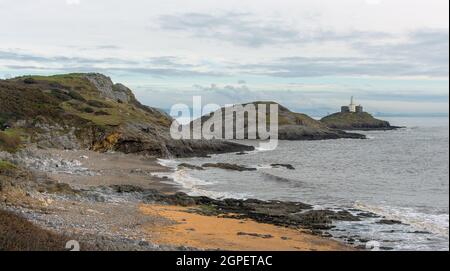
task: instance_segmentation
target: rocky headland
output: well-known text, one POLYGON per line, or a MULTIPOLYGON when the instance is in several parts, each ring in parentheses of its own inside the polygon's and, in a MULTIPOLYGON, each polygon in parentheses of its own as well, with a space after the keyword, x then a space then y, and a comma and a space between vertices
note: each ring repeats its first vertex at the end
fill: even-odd
POLYGON ((337 129, 350 131, 353 130, 365 131, 378 130, 384 131, 385 130, 394 130, 402 127, 393 126, 387 121, 377 119, 370 114, 366 112, 340 112, 325 117, 320 120, 323 123, 328 127, 333 129, 337 129))
MULTIPOLYGON (((314 119, 305 114, 294 112, 283 106, 274 102, 268 101, 259 101, 251 103, 242 104, 243 108, 248 105, 254 105, 257 111, 259 106, 266 106, 268 112, 271 104, 275 104, 278 105, 278 140, 322 140, 348 138, 349 139, 366 139, 365 135, 354 133, 346 132, 340 129, 329 126, 325 123, 314 119)), ((195 123, 204 124, 214 116, 221 116, 223 120, 228 119, 234 120, 233 123, 233 130, 236 131, 236 115, 229 115, 236 113, 226 111, 224 107, 211 114, 195 120, 191 124, 191 129, 195 123)), ((248 117, 244 115, 244 110, 237 110, 236 112, 241 113, 244 117, 242 121, 242 125, 245 129, 244 135, 245 139, 248 139, 248 131, 258 131, 259 122, 249 124, 248 117)), ((224 120, 222 130, 222 137, 225 138, 225 122, 224 120)), ((269 113, 267 114, 266 121, 270 120, 269 113)), ((257 132, 256 133, 256 138, 260 138, 257 132)))

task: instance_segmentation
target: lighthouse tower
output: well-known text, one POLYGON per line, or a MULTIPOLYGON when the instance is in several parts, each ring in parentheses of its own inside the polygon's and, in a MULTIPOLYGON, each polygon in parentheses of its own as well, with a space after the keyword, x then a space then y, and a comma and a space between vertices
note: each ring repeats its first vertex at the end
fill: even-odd
POLYGON ((349 107, 350 112, 354 113, 355 111, 356 113, 356 108, 357 106, 354 102, 354 98, 352 95, 351 100, 349 107))
POLYGON ((360 113, 364 112, 363 106, 362 105, 358 105, 354 102, 354 98, 352 95, 350 103, 348 106, 342 106, 341 108, 341 112, 344 113, 360 113))

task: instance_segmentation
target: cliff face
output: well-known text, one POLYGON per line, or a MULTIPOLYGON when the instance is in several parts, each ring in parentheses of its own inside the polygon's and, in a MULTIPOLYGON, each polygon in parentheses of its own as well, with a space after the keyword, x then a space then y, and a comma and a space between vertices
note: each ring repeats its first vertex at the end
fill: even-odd
MULTIPOLYGON (((305 114, 293 112, 281 105, 278 105, 278 114, 279 134, 278 136, 280 140, 316 140, 337 139, 344 138, 363 139, 366 137, 360 134, 350 133, 335 129, 331 129, 323 123, 312 118, 305 114)), ((266 106, 272 104, 277 104, 274 102, 268 102, 254 102, 251 104, 266 106)), ((251 129, 257 129, 258 125, 257 123, 255 127, 248 127, 248 122, 246 118, 244 121, 244 126, 246 130, 251 129)), ((215 114, 220 114, 222 111, 222 118, 225 119, 226 117, 230 118, 232 116, 227 116, 223 108, 219 111, 216 111, 215 114)), ((203 123, 211 118, 211 116, 206 116, 194 121, 203 123)), ((224 126, 222 130, 226 130, 224 126)), ((245 106, 249 104, 242 104, 245 106)), ((247 133, 245 133, 245 134, 247 138, 247 133)))
POLYGON ((325 117, 320 121, 327 126, 334 129, 351 130, 390 130, 400 128, 398 127, 391 126, 389 122, 377 119, 368 113, 364 112, 360 113, 336 113, 325 117))
POLYGON ((0 80, 0 129, 9 128, 3 134, 13 135, 26 143, 36 143, 41 147, 46 147, 72 149, 91 149, 97 151, 119 151, 127 153, 136 153, 160 157, 179 156, 199 156, 213 153, 248 150, 253 148, 237 144, 221 141, 188 141, 173 140, 170 136, 169 130, 172 120, 168 115, 157 109, 145 106, 138 102, 130 89, 120 84, 114 84, 109 77, 99 74, 69 74, 45 77, 40 76, 24 77, 7 80, 0 80))

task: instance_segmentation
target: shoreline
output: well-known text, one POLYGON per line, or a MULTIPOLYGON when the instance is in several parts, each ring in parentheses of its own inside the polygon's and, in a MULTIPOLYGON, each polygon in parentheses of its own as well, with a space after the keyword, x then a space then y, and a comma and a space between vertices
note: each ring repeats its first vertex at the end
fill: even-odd
POLYGON ((173 245, 193 247, 199 248, 203 250, 222 250, 233 251, 237 250, 246 251, 352 251, 356 249, 336 241, 321 237, 315 236, 303 230, 286 228, 263 223, 259 223, 249 219, 243 219, 231 218, 224 216, 212 216, 200 215, 190 208, 170 205, 143 205, 139 206, 142 213, 150 215, 159 215, 170 219, 176 223, 173 225, 162 227, 152 225, 144 226, 144 230, 151 238, 153 242, 160 243, 169 243, 173 245))
MULTIPOLYGON (((322 236, 317 232, 299 227, 299 223, 289 225, 282 221, 272 221, 271 214, 260 214, 260 217, 245 217, 246 210, 233 209, 241 212, 241 217, 230 217, 231 211, 227 215, 212 212, 210 204, 223 204, 218 201, 201 197, 206 204, 197 204, 199 199, 180 193, 176 184, 171 185, 169 179, 153 177, 152 173, 171 170, 158 164, 156 159, 118 153, 98 153, 87 151, 33 150, 37 163, 30 163, 36 174, 46 174, 53 182, 70 185, 67 191, 55 191, 51 193, 28 192, 26 198, 31 198, 32 203, 23 206, 20 202, 12 202, 0 208, 13 211, 44 230, 54 232, 63 236, 74 236, 90 247, 111 250, 183 250, 187 249, 252 250, 356 250, 352 246, 333 240, 327 236, 322 236), (189 235, 185 235, 177 241, 169 239, 163 242, 151 236, 152 228, 161 229, 171 229, 181 227, 185 221, 179 219, 183 216, 188 216, 191 224, 189 233, 195 232, 196 239, 189 240, 189 235), (220 246, 215 245, 214 237, 224 232, 207 233, 202 230, 200 220, 218 224, 226 223, 233 226, 234 232, 228 237, 234 245, 220 246), (67 169, 58 166, 49 171, 52 165, 41 161, 53 161, 54 163, 71 164, 66 161, 73 161, 73 168, 67 169), (256 244, 261 243, 261 236, 266 236, 272 245, 258 248, 256 244), (161 210, 156 214, 148 211, 148 207, 161 210), (49 167, 47 172, 42 172, 45 166, 49 167), (198 209, 192 214, 193 205, 198 209), (299 238, 293 238, 297 233, 299 238)), ((265 203, 254 201, 255 207, 265 203)), ((293 207, 286 202, 286 210, 293 207)), ((272 211, 277 209, 271 205, 272 211)))

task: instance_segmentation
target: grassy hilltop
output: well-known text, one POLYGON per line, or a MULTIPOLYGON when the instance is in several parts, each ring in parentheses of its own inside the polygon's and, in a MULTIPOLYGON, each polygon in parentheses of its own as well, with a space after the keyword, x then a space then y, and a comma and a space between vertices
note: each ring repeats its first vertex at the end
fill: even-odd
POLYGON ((336 113, 325 117, 321 119, 321 122, 331 128, 337 129, 348 130, 390 130, 398 128, 391 126, 389 122, 381 120, 375 118, 370 114, 365 112, 357 113, 336 113))

